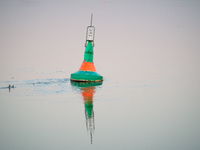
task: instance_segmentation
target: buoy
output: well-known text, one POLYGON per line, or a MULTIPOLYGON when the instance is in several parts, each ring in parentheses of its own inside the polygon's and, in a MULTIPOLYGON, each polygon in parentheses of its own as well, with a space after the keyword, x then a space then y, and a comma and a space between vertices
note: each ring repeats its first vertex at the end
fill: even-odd
POLYGON ((82 64, 77 72, 71 74, 71 81, 75 81, 79 82, 83 81, 88 82, 99 82, 103 80, 103 76, 102 76, 96 72, 96 69, 93 62, 93 55, 94 55, 93 51, 94 43, 95 27, 93 26, 92 25, 92 21, 93 15, 91 15, 91 22, 90 26, 87 27, 86 38, 85 48, 84 59, 82 64))

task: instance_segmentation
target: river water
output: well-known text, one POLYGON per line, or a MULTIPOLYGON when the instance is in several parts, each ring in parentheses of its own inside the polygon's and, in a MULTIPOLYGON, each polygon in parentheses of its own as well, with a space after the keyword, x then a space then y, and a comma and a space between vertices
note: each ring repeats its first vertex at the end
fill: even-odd
POLYGON ((0 150, 42 150, 46 149, 51 150, 78 150, 82 149, 107 150, 113 149, 118 150, 138 150, 158 150, 165 149, 178 150, 200 150, 200 94, 199 90, 200 80, 200 16, 200 2, 193 0, 170 0, 166 1, 152 0, 100 0, 96 1, 86 0, 82 1, 78 0, 69 1, 61 0, 0 0, 0 111, 0 150), (95 31, 94 63, 98 73, 104 77, 104 81, 100 83, 75 83, 70 81, 70 74, 78 70, 83 60, 86 29, 90 24, 90 16, 93 12, 93 23, 95 31))

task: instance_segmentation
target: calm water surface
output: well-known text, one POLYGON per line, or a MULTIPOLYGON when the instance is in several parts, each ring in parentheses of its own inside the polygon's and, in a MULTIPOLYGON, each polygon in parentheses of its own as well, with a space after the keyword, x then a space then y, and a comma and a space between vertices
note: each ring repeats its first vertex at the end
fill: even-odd
POLYGON ((175 1, 142 0, 124 1, 105 0, 93 1, 68 1, 60 0, 56 1, 36 0, 1 0, 0 5, 0 114, 0 150, 45 150, 65 149, 76 150, 82 149, 107 150, 113 149, 118 150, 159 150, 163 149, 180 150, 200 150, 200 95, 199 90, 200 78, 200 41, 200 2, 195 0, 175 1), (98 73, 104 76, 104 82, 88 84, 70 82, 70 74, 78 70, 83 60, 86 27, 90 24, 90 16, 92 12, 94 16, 93 24, 96 28, 94 55, 94 63, 98 73), (9 90, 8 85, 15 86, 9 90))

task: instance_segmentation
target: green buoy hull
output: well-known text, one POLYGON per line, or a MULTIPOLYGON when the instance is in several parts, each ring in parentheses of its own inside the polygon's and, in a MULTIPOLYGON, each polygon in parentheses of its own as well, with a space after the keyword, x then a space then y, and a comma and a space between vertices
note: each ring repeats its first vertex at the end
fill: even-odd
POLYGON ((71 74, 71 80, 74 81, 81 81, 85 82, 83 81, 88 82, 88 81, 91 82, 98 82, 103 80, 103 76, 102 76, 95 72, 87 71, 78 71, 76 72, 71 74))

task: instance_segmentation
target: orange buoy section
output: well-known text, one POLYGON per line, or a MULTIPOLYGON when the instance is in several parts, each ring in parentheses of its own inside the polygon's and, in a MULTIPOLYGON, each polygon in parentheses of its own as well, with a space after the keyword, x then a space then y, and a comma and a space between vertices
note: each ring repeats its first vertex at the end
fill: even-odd
POLYGON ((96 72, 96 67, 95 69, 94 63, 90 62, 86 62, 84 60, 80 68, 79 67, 79 71, 89 71, 96 72))
POLYGON ((93 101, 93 96, 95 92, 95 88, 93 87, 83 87, 81 88, 82 92, 83 93, 81 93, 84 99, 84 102, 87 103, 90 101, 93 101))

